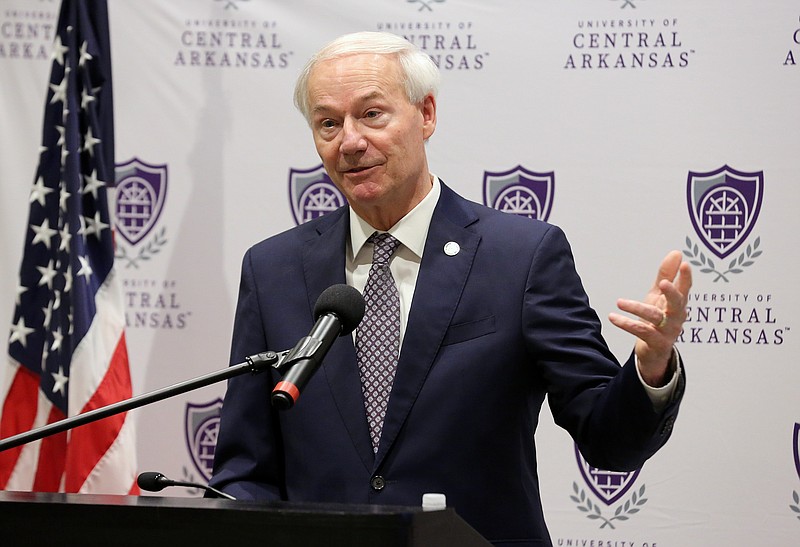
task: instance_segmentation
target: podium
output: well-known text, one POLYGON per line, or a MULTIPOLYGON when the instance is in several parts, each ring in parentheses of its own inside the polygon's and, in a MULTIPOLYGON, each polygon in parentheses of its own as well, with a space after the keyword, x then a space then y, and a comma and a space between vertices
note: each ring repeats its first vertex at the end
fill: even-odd
POLYGON ((360 505, 265 503, 212 499, 15 492, 0 492, 0 530, 3 545, 73 545, 90 546, 217 545, 279 547, 484 547, 491 545, 452 510, 424 511, 419 507, 360 505))

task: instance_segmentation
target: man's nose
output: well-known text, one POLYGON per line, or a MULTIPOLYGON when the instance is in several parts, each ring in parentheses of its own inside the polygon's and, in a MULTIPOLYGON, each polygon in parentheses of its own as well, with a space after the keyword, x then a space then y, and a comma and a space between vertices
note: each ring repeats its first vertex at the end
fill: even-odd
POLYGON ((360 129, 359 125, 356 120, 350 118, 346 118, 343 123, 342 130, 342 137, 340 147, 340 152, 344 154, 352 154, 365 151, 367 147, 367 141, 360 129))

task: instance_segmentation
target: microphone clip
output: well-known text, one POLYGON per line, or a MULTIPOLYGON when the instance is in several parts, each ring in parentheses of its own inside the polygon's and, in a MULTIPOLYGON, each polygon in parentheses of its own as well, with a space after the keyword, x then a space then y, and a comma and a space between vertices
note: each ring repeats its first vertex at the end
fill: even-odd
POLYGON ((264 371, 266 368, 271 367, 279 371, 282 371, 290 365, 285 363, 285 358, 290 351, 291 350, 285 350, 280 352, 269 351, 251 355, 246 357, 245 360, 249 365, 249 369, 252 374, 257 374, 264 371))
POLYGON ((278 362, 273 365, 273 368, 282 373, 288 370, 294 364, 299 361, 312 357, 322 345, 323 341, 318 338, 310 336, 305 336, 298 341, 294 348, 282 352, 278 362))

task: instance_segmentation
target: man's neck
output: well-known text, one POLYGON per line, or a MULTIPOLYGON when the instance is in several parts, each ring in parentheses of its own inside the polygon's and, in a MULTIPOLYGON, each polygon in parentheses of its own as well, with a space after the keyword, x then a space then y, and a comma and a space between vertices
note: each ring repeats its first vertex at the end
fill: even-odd
POLYGON ((433 175, 428 174, 427 179, 422 181, 415 186, 415 191, 406 202, 405 206, 401 208, 394 206, 386 207, 378 205, 378 206, 367 208, 360 207, 356 208, 351 205, 352 209, 363 219, 378 230, 384 231, 388 231, 398 222, 417 206, 428 194, 433 186, 433 175))

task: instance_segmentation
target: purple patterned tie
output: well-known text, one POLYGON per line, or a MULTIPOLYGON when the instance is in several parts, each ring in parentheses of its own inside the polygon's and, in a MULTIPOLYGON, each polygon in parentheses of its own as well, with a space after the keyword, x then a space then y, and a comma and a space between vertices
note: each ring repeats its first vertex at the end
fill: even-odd
POLYGON ((364 317, 357 330, 357 358, 362 380, 362 389, 374 452, 377 452, 388 401, 395 375, 399 353, 400 323, 400 310, 399 293, 389 268, 389 260, 400 242, 388 233, 374 232, 367 241, 374 244, 373 261, 364 292, 366 308, 364 317))

